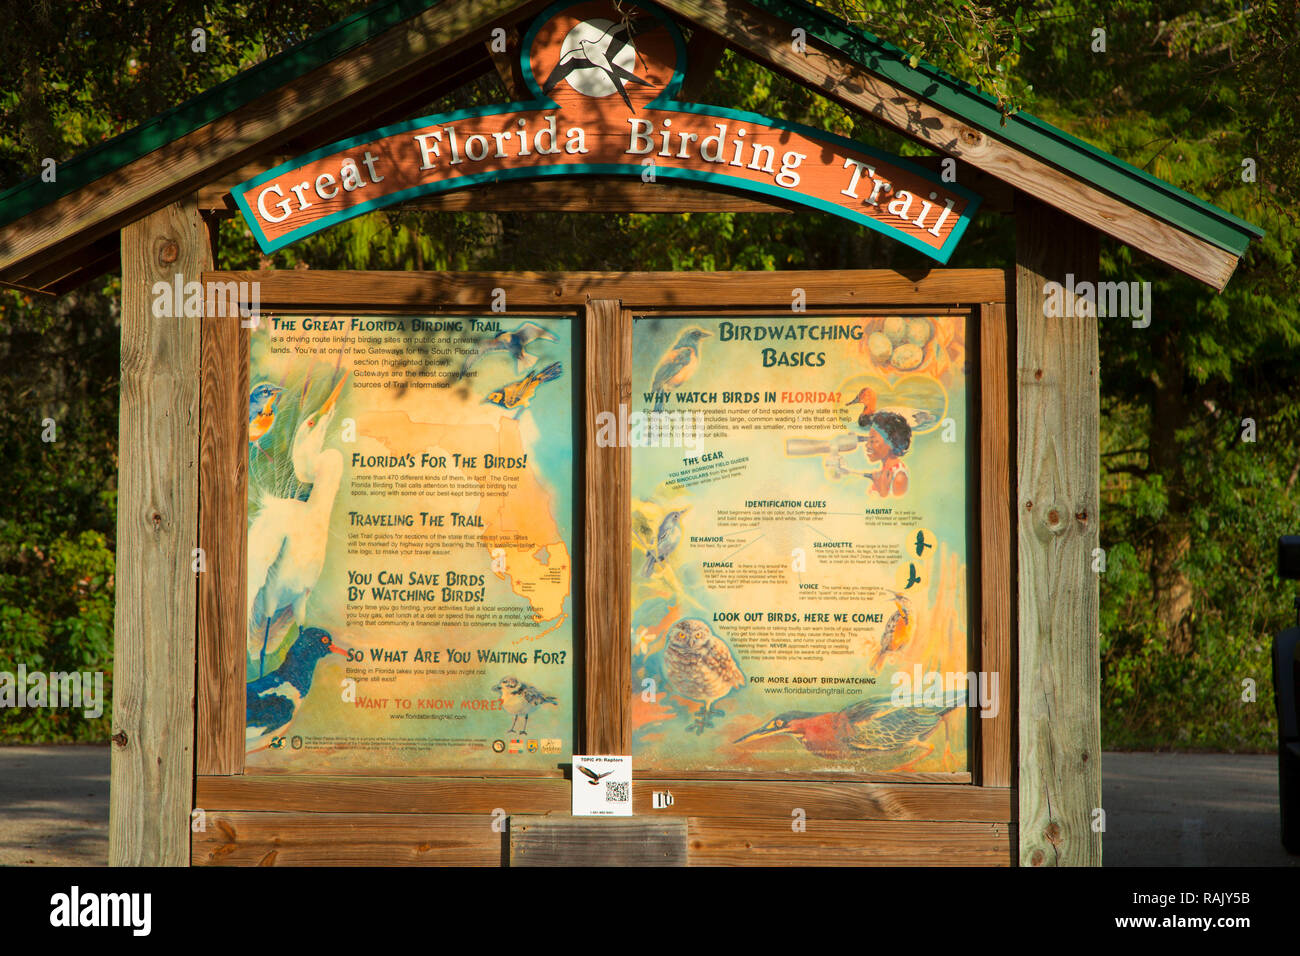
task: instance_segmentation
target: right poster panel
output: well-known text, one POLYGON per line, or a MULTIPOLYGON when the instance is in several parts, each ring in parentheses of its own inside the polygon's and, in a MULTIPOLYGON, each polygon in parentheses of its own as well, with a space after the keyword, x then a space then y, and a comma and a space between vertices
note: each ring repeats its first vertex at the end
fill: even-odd
POLYGON ((632 449, 631 603, 633 753, 639 769, 955 773, 967 770, 967 621, 969 474, 967 314, 931 314, 640 317, 634 320, 632 406, 618 423, 632 449))

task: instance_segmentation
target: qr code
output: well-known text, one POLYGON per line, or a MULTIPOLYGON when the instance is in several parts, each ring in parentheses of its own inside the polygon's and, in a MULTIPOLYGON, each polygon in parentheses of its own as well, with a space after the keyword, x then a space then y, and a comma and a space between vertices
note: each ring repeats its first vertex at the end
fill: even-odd
POLYGON ((606 801, 612 803, 623 803, 630 801, 630 783, 626 781, 620 782, 610 781, 606 781, 606 801))

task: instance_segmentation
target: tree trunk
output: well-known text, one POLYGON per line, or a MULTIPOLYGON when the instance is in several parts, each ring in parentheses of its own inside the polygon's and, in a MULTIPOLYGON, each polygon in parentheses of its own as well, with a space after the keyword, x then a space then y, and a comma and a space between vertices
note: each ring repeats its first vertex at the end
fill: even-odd
POLYGON ((1161 365, 1156 376, 1149 439, 1151 471, 1163 477, 1168 501, 1167 511, 1153 529, 1150 574, 1155 611, 1169 648, 1180 655, 1190 653, 1194 642, 1191 621, 1192 587, 1181 565, 1191 546, 1187 513, 1189 501, 1177 434, 1189 421, 1189 410, 1184 391, 1186 370, 1175 327, 1155 345, 1161 365))

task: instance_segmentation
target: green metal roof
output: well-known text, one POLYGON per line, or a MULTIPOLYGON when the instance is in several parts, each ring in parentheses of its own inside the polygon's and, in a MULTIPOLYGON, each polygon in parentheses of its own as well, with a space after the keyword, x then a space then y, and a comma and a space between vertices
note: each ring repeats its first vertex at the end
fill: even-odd
POLYGON ((1252 239, 1264 236, 1264 230, 1178 188, 1022 111, 1004 119, 994 98, 921 60, 914 69, 902 50, 848 24, 826 11, 802 0, 749 0, 753 5, 785 21, 798 23, 814 38, 839 52, 844 58, 1002 140, 1008 142, 1185 231, 1240 256, 1252 239))
MULTIPOLYGON (((994 98, 924 62, 911 68, 905 54, 898 48, 848 24, 826 11, 802 0, 749 0, 754 6, 788 22, 798 22, 810 35, 848 60, 975 126, 1189 233, 1240 256, 1251 240, 1265 234, 1258 227, 1171 185, 1022 111, 1004 120, 994 98)), ((60 165, 57 183, 43 183, 36 175, 0 194, 0 226, 6 225, 301 76, 443 0, 381 0, 286 51, 60 165)))
POLYGON ((0 226, 8 224, 100 178, 282 86, 375 37, 404 20, 436 4, 439 0, 382 0, 317 33, 301 43, 242 72, 233 77, 119 135, 81 153, 58 166, 56 183, 44 183, 35 175, 0 193, 0 226))

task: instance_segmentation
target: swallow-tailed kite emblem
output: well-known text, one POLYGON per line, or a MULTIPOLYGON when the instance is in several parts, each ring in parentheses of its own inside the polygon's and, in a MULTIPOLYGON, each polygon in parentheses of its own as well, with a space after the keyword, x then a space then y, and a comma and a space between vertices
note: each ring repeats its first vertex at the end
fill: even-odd
POLYGON ((596 69, 605 73, 627 106, 633 108, 623 82, 630 82, 648 86, 650 83, 616 64, 614 60, 623 48, 630 45, 632 38, 659 26, 654 17, 644 17, 613 25, 594 41, 585 39, 578 40, 579 46, 565 54, 547 79, 542 92, 546 96, 563 80, 576 71, 596 69))

